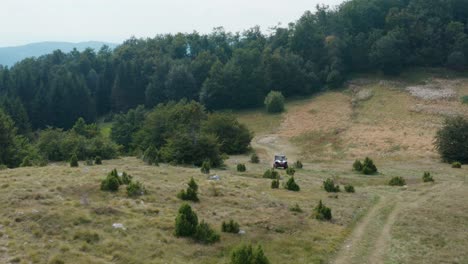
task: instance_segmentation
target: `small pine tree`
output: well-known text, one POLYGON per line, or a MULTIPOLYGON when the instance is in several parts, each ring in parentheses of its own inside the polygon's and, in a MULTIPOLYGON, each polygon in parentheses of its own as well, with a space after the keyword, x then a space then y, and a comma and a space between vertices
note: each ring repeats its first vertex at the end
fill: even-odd
POLYGON ((362 172, 367 175, 369 175, 377 173, 377 168, 374 163, 373 160, 367 157, 366 157, 363 163, 363 165, 362 172))
POLYGON ((180 237, 190 237, 194 235, 196 231, 198 224, 198 218, 195 212, 193 212, 191 207, 187 204, 183 204, 179 209, 178 214, 175 220, 175 236, 180 237))
POLYGON ((296 172, 294 168, 292 167, 288 167, 286 170, 287 175, 294 176, 295 172, 296 172))
POLYGON ((196 230, 193 237, 197 242, 205 244, 212 244, 219 241, 220 239, 220 235, 215 232, 208 224, 203 221, 196 227, 196 230))
POLYGON ((224 222, 223 220, 222 227, 222 232, 230 233, 234 233, 235 234, 239 233, 240 229, 239 224, 233 220, 232 219, 228 222, 224 222))
POLYGON ((246 171, 246 167, 245 164, 237 164, 237 171, 240 172, 245 172, 246 171))
POLYGON ((244 244, 235 248, 231 253, 231 260, 230 264, 268 264, 270 263, 268 259, 266 257, 261 246, 256 246, 258 247, 254 250, 252 246, 253 245, 244 245, 244 244))
POLYGON ((140 182, 136 181, 138 182, 130 182, 126 189, 128 197, 134 197, 141 196, 145 194, 146 194, 146 190, 144 186, 140 182))
POLYGON ((120 177, 121 181, 121 184, 126 185, 130 184, 132 181, 133 176, 132 178, 132 176, 127 174, 126 172, 122 172, 122 176, 120 177))
POLYGON ((179 199, 188 201, 188 200, 196 202, 200 201, 199 200, 197 193, 198 189, 198 186, 193 177, 192 177, 188 184, 188 187, 186 191, 185 190, 181 190, 177 196, 179 199))
POLYGON ((362 172, 363 168, 363 165, 360 160, 356 160, 353 164, 353 168, 355 171, 362 172))
POLYGON ((209 161, 204 161, 202 164, 201 168, 201 172, 204 174, 208 174, 210 173, 211 165, 209 161))
POLYGON ((70 167, 77 167, 79 166, 78 161, 77 155, 75 154, 73 154, 70 160, 70 167))
POLYGON ((96 164, 94 165, 102 165, 102 158, 100 156, 96 156, 95 159, 94 163, 96 164))
POLYGON ((322 200, 320 200, 318 205, 314 209, 314 217, 319 220, 323 221, 332 219, 331 209, 325 206, 322 202, 322 200))
POLYGON ((117 175, 117 177, 116 177, 111 173, 101 182, 101 187, 99 188, 103 191, 107 191, 114 192, 118 191, 118 190, 120 186, 120 182, 117 175))
POLYGON ((292 191, 300 191, 300 189, 299 185, 295 182, 294 177, 290 177, 292 178, 289 178, 287 182, 286 181, 285 189, 292 191))
POLYGON ((345 184, 345 188, 344 186, 346 192, 350 193, 354 193, 355 191, 355 189, 353 185, 349 184, 347 184, 346 186, 345 184))
POLYGON ((298 160, 298 162, 297 160, 294 164, 294 167, 297 169, 302 169, 303 167, 303 166, 302 162, 298 160))
POLYGON ((250 158, 250 162, 255 164, 260 162, 258 155, 255 153, 253 153, 250 158))
POLYGON ((280 184, 280 183, 279 179, 273 179, 271 183, 271 188, 274 189, 278 189, 280 184))
POLYGON ((423 177, 423 182, 434 182, 434 180, 430 173, 431 172, 424 172, 423 177))
POLYGON ((277 179, 279 178, 279 174, 276 170, 272 169, 269 169, 265 171, 263 175, 263 178, 273 179, 277 179))
POLYGON ((392 186, 402 186, 406 185, 406 182, 404 178, 399 176, 398 177, 394 177, 389 181, 389 185, 392 186))
POLYGON ((323 182, 323 186, 326 192, 340 192, 340 188, 339 185, 335 185, 333 180, 331 179, 327 179, 327 180, 323 182))

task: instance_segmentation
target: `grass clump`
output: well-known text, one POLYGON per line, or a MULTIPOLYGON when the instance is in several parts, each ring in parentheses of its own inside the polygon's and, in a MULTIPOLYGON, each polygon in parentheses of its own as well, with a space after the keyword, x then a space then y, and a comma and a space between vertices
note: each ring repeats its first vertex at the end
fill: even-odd
POLYGON ((280 184, 279 179, 273 179, 271 183, 271 188, 274 189, 278 189, 280 184))
POLYGON ((353 164, 353 168, 354 170, 366 175, 370 175, 374 174, 378 172, 378 170, 372 159, 366 157, 362 163, 360 160, 356 160, 353 164))
POLYGON ((202 164, 200 171, 204 174, 208 174, 210 173, 211 165, 209 161, 204 161, 202 164))
POLYGON ((423 178, 423 182, 434 182, 434 180, 430 173, 431 172, 424 172, 423 176, 422 180, 423 178))
POLYGON ((297 203, 295 205, 289 208, 289 210, 293 212, 302 213, 303 211, 297 203))
POLYGON ((78 161, 77 155, 75 154, 74 153, 71 157, 70 162, 70 167, 77 167, 79 166, 78 161))
POLYGON ((243 244, 234 249, 231 253, 231 259, 230 264, 269 264, 270 262, 265 255, 260 245, 253 249, 252 245, 247 245, 243 244))
POLYGON ((245 164, 237 164, 237 171, 240 172, 245 172, 246 171, 246 167, 245 164))
POLYGON ((296 192, 300 191, 300 187, 299 186, 295 181, 294 177, 290 177, 292 178, 289 178, 285 185, 285 189, 292 191, 296 191, 296 192))
POLYGON ((240 227, 238 223, 231 219, 229 222, 223 222, 221 226, 222 233, 223 232, 229 233, 233 233, 235 234, 239 233, 240 229, 240 227))
POLYGON ((335 192, 340 192, 340 187, 339 185, 335 185, 334 181, 331 179, 329 178, 323 182, 323 186, 326 192, 332 192, 337 193, 335 192))
POLYGON ((265 171, 263 175, 263 178, 273 179, 277 179, 279 178, 279 174, 276 170, 272 169, 269 169, 265 171))
POLYGON ((389 181, 389 185, 392 186, 402 186, 406 185, 406 182, 404 178, 399 176, 398 177, 394 177, 389 181))
POLYGON ((252 153, 252 155, 250 157, 250 162, 256 164, 258 164, 260 161, 258 155, 256 153, 252 153))
POLYGON ((188 184, 188 186, 187 190, 182 190, 178 193, 177 197, 182 200, 198 202, 199 200, 197 192, 198 192, 198 186, 193 177, 192 177, 188 184))
POLYGON ((97 233, 89 231, 79 231, 75 233, 73 237, 74 240, 80 240, 84 241, 89 244, 92 244, 97 242, 100 240, 100 236, 97 233))
POLYGON ((313 212, 314 217, 318 220, 324 221, 328 221, 332 219, 332 216, 331 209, 326 206, 322 203, 322 200, 320 200, 318 205, 314 208, 314 214, 313 212))
POLYGON ((134 197, 141 196, 145 194, 146 194, 146 190, 144 186, 140 182, 136 181, 138 182, 133 182, 129 183, 126 189, 128 197, 134 197))
POLYGON ((288 167, 286 170, 287 175, 294 176, 295 172, 296 172, 294 168, 292 167, 288 167))
POLYGON ((302 162, 299 160, 294 163, 294 168, 298 169, 302 169, 303 167, 303 166, 302 162))
POLYGON ((355 191, 355 189, 353 185, 349 184, 346 184, 344 188, 347 193, 354 193, 355 191))
POLYGON ((462 166, 463 165, 459 162, 454 162, 451 164, 452 168, 461 168, 462 166))

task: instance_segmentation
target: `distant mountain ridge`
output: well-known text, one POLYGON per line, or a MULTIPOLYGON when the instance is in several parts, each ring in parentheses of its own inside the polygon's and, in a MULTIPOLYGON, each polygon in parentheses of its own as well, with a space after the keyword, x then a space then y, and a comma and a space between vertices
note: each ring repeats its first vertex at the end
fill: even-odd
POLYGON ((68 42, 51 42, 41 42, 26 44, 26 45, 7 47, 0 47, 0 65, 8 66, 10 67, 23 59, 30 57, 36 57, 50 53, 55 50, 59 49, 64 52, 68 52, 75 48, 81 52, 87 48, 91 48, 95 50, 99 50, 103 45, 107 45, 111 48, 115 48, 118 44, 105 42, 94 41, 80 42, 76 43, 68 42))

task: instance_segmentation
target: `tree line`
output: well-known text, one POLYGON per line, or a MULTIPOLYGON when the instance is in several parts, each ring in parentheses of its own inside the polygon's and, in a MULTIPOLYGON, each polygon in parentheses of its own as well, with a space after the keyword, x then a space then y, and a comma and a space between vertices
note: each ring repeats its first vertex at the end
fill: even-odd
POLYGON ((272 90, 280 91, 286 96, 305 95, 341 85, 348 74, 378 69, 386 74, 397 74, 407 67, 416 66, 445 66, 457 69, 465 69, 468 50, 467 24, 468 18, 468 0, 351 0, 333 8, 318 5, 315 13, 307 11, 293 24, 273 27, 270 33, 263 33, 257 26, 240 33, 227 32, 222 28, 216 28, 209 34, 187 33, 159 35, 153 38, 141 39, 131 38, 113 50, 105 46, 97 52, 89 49, 82 52, 74 51, 64 53, 58 50, 38 58, 28 58, 11 67, 0 67, 0 105, 14 121, 20 134, 51 126, 69 129, 80 116, 93 123, 98 117, 126 111, 142 104, 150 109, 160 103, 184 98, 201 102, 208 110, 249 108, 261 105, 266 94, 272 90))

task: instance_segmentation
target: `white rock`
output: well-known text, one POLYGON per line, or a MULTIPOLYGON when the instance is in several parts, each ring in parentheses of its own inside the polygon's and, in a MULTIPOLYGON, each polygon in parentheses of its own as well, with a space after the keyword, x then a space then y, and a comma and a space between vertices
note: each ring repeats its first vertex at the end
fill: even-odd
POLYGON ((240 230, 238 234, 242 235, 246 233, 246 231, 244 230, 240 230))
POLYGON ((112 226, 113 228, 118 229, 126 230, 126 229, 123 224, 119 223, 114 223, 112 226))

